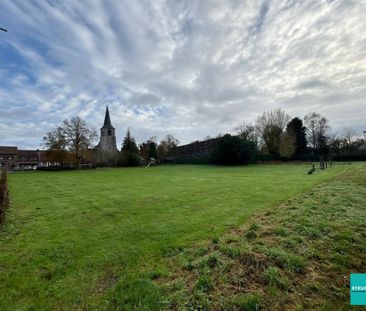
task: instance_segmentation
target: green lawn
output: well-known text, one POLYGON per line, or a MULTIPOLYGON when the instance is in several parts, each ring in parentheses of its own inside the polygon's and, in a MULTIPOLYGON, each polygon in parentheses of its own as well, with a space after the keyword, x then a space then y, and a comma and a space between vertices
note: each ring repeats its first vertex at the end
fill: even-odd
MULTIPOLYGON (((3 310, 31 310, 110 309, 119 290, 118 285, 126 275, 143 273, 149 275, 170 273, 167 263, 168 258, 181 250, 203 241, 219 236, 234 226, 238 226, 259 210, 270 209, 283 201, 334 177, 341 172, 347 170, 347 166, 336 166, 325 171, 319 171, 314 175, 307 175, 308 166, 296 165, 262 165, 243 167, 183 166, 113 169, 73 172, 45 172, 13 173, 9 175, 9 183, 11 202, 5 225, 0 232, 0 303, 3 310)), ((131 284, 136 284, 131 276, 131 284)))

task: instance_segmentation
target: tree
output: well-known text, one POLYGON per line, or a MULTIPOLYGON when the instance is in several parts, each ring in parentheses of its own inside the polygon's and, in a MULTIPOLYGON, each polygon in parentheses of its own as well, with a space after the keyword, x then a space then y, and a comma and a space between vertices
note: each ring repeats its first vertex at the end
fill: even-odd
POLYGON ((296 117, 295 116, 287 125, 286 131, 287 133, 291 133, 294 135, 296 148, 295 149, 295 154, 302 154, 307 152, 306 127, 302 125, 303 124, 302 120, 296 117))
POLYGON ((304 118, 304 120, 308 137, 308 141, 313 149, 313 152, 320 148, 326 139, 325 140, 327 129, 328 131, 329 127, 327 119, 321 116, 320 114, 316 113, 308 113, 304 118))
POLYGON ((218 140, 217 145, 211 157, 211 161, 216 164, 225 165, 238 165, 247 164, 255 158, 256 150, 255 143, 248 141, 244 140, 237 136, 231 136, 230 134, 226 134, 218 140))
POLYGON ((269 153, 279 154, 281 139, 281 135, 285 128, 290 118, 290 116, 281 109, 278 109, 273 111, 265 112, 260 116, 257 119, 255 127, 261 138, 263 142, 266 146, 269 153))
POLYGON ((290 158, 295 154, 296 150, 296 138, 294 134, 291 130, 284 132, 281 136, 280 146, 279 153, 282 157, 284 157, 288 159, 290 158))
POLYGON ((149 147, 149 156, 150 160, 152 158, 157 159, 157 152, 156 143, 154 142, 150 142, 149 147))
POLYGON ((344 127, 342 130, 342 136, 344 139, 346 147, 349 151, 353 148, 352 147, 353 140, 356 134, 356 131, 351 127, 344 127))
POLYGON ((97 137, 97 134, 95 130, 89 127, 85 121, 79 117, 74 117, 69 120, 63 120, 63 131, 67 142, 68 150, 72 155, 77 169, 81 168, 80 167, 80 163, 83 158, 86 154, 88 150, 93 144, 93 143, 97 137))
POLYGON ((238 125, 235 129, 236 132, 238 133, 239 137, 245 140, 256 142, 257 142, 257 138, 255 126, 250 123, 248 123, 242 122, 242 123, 238 125))
POLYGON ((156 159, 158 158, 157 154, 157 150, 156 137, 154 136, 152 137, 150 137, 147 141, 142 143, 139 147, 139 153, 147 162, 152 158, 156 159))
POLYGON ((149 144, 146 142, 144 142, 139 145, 139 155, 143 158, 144 158, 145 161, 148 161, 149 159, 149 144))
POLYGON ((45 137, 43 138, 44 144, 52 154, 53 152, 61 165, 67 156, 71 156, 71 162, 75 164, 76 168, 80 169, 80 163, 87 153, 88 149, 92 147, 97 135, 95 130, 89 127, 85 121, 79 117, 74 117, 69 120, 67 119, 63 121, 62 125, 59 126, 47 133, 45 137))
POLYGON ((48 152, 47 154, 49 162, 56 162, 60 164, 62 166, 65 162, 67 155, 67 143, 62 126, 57 126, 57 127, 53 129, 49 132, 43 138, 43 145, 47 148, 48 152))
MULTIPOLYGON (((138 166, 142 164, 143 160, 143 159, 139 153, 139 150, 137 146, 134 138, 131 134, 130 130, 128 129, 125 136, 123 140, 120 157, 119 161, 119 165, 122 166, 138 166)), ((141 150, 141 144, 140 146, 140 152, 141 150)))
POLYGON ((159 159, 164 159, 165 157, 169 157, 174 156, 174 151, 177 146, 178 146, 179 142, 178 138, 177 140, 173 135, 168 134, 159 144, 157 148, 157 155, 159 159))
POLYGON ((139 154, 139 151, 134 138, 132 136, 129 129, 128 129, 124 138, 121 150, 123 152, 137 154, 139 154))

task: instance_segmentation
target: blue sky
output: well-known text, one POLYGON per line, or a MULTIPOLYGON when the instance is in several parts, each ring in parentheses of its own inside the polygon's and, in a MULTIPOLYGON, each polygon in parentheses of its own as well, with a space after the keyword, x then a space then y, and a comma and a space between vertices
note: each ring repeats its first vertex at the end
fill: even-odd
POLYGON ((118 146, 129 126, 139 143, 154 135, 160 139, 170 132, 183 143, 231 131, 241 122, 253 122, 260 113, 271 109, 282 108, 292 116, 302 117, 307 113, 316 111, 329 119, 333 133, 341 133, 343 126, 352 126, 360 135, 366 127, 366 2, 353 0, 261 1, 195 0, 113 1, 1 0, 0 5, 0 27, 7 28, 8 32, 0 32, 0 145, 16 145, 22 148, 39 148, 45 133, 66 118, 78 115, 86 119, 91 126, 99 129, 103 122, 105 106, 109 105, 113 125, 116 127, 118 146))

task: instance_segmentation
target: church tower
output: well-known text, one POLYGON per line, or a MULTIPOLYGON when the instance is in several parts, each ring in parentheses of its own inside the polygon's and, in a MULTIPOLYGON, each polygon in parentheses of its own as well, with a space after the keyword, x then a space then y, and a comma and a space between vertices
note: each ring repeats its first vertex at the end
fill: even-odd
POLYGON ((103 126, 100 130, 100 141, 98 146, 97 155, 97 163, 105 165, 113 165, 117 164, 118 149, 117 148, 116 143, 115 128, 112 126, 108 107, 107 105, 106 109, 105 117, 103 126))

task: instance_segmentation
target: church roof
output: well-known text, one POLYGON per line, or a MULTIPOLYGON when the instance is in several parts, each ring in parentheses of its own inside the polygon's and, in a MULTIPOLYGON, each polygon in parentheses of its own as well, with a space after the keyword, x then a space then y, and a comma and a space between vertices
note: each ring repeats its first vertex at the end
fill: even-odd
POLYGON ((113 127, 111 123, 109 111, 108 107, 107 105, 106 110, 104 122, 103 128, 111 128, 113 127))

